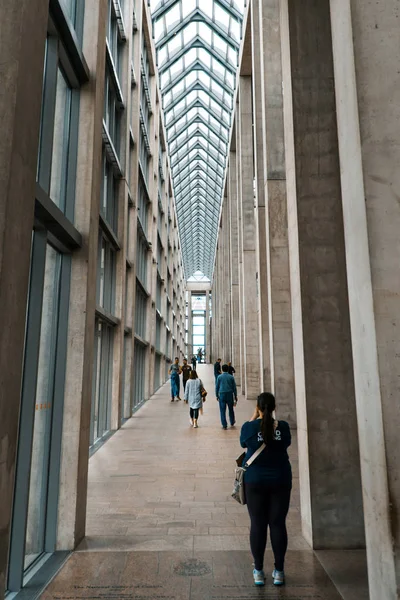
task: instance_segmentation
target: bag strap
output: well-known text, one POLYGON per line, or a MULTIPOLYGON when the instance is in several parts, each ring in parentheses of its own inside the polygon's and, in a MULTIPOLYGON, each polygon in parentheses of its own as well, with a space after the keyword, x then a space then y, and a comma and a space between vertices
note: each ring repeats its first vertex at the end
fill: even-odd
POLYGON ((261 453, 266 447, 266 445, 264 442, 259 448, 248 460, 245 464, 244 466, 246 467, 250 466, 253 462, 261 453))

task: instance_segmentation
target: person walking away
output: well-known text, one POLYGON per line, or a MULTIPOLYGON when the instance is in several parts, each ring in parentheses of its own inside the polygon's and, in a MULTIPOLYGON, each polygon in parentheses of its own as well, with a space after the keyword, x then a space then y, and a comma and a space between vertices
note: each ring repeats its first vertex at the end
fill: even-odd
POLYGON ((198 363, 201 364, 202 360, 202 351, 200 348, 198 351, 198 363))
POLYGON ((253 577, 255 585, 261 586, 265 585, 264 558, 267 539, 267 530, 269 526, 272 547, 275 560, 275 567, 272 574, 273 583, 276 587, 285 584, 284 563, 288 542, 286 519, 289 508, 292 483, 292 474, 287 449, 291 443, 291 436, 289 424, 285 421, 274 420, 275 398, 272 393, 261 393, 258 398, 256 409, 250 421, 244 423, 241 430, 240 441, 242 447, 247 448, 247 452, 243 462, 245 463, 264 442, 266 447, 257 458, 247 469, 244 475, 244 487, 248 510, 251 522, 250 539, 250 546, 254 561, 253 577))
POLYGON ((171 402, 174 402, 175 396, 177 400, 181 400, 179 395, 180 391, 180 381, 179 376, 181 372, 181 368, 179 364, 179 360, 177 356, 174 363, 170 366, 169 372, 171 383, 171 402))
POLYGON ((201 393, 203 387, 202 382, 198 377, 196 370, 191 370, 189 378, 186 385, 184 398, 186 403, 188 403, 190 408, 190 423, 194 428, 198 428, 198 422, 199 412, 202 407, 203 403, 203 399, 201 393))
POLYGON ((214 365, 214 370, 215 384, 217 383, 217 379, 220 374, 222 373, 221 368, 221 358, 218 358, 214 365))
POLYGON ((188 381, 190 374, 191 370, 192 370, 190 365, 188 365, 187 359, 183 359, 183 364, 181 370, 182 374, 183 386, 184 392, 185 390, 187 381, 188 381))
POLYGON ((230 375, 234 375, 235 374, 235 370, 234 367, 233 367, 231 362, 228 362, 228 372, 230 375))
POLYGON ((224 364, 222 367, 222 374, 217 377, 216 382, 216 395, 220 408, 220 415, 222 427, 225 431, 227 429, 226 410, 228 406, 230 424, 233 428, 235 424, 235 418, 234 407, 237 403, 237 389, 234 377, 228 373, 228 365, 224 364))
POLYGON ((196 370, 197 362, 197 360, 195 356, 193 354, 191 361, 192 365, 192 369, 195 370, 196 370))

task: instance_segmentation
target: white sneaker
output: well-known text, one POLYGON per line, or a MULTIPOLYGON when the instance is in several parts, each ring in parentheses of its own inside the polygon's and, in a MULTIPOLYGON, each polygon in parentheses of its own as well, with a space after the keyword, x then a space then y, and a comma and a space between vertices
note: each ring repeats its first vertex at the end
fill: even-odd
POLYGON ((276 569, 274 569, 273 573, 272 571, 273 584, 276 586, 281 586, 285 584, 285 578, 284 571, 279 571, 276 569))
POLYGON ((255 585, 258 586, 264 586, 265 584, 265 575, 263 570, 259 570, 255 569, 253 571, 253 576, 255 585))

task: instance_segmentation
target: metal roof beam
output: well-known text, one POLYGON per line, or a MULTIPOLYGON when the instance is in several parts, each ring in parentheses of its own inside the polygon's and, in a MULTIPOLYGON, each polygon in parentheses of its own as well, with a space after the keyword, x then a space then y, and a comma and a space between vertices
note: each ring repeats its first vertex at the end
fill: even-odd
POLYGON ((204 71, 206 75, 210 77, 217 84, 221 87, 229 94, 233 97, 235 88, 230 86, 223 81, 219 75, 214 72, 200 59, 196 57, 196 60, 192 63, 183 69, 170 83, 163 87, 162 86, 161 92, 163 96, 169 92, 185 78, 189 74, 194 71, 204 71))
MULTIPOLYGON (((197 98, 191 102, 188 106, 183 108, 179 113, 179 114, 174 117, 171 122, 166 123, 165 126, 167 130, 176 125, 177 122, 188 112, 194 108, 202 108, 207 111, 209 115, 213 117, 214 119, 218 120, 214 115, 213 111, 210 108, 201 98, 197 98)), ((231 122, 231 116, 228 112, 229 124, 227 124, 221 119, 220 123, 229 133, 231 122)))
POLYGON ((183 154, 179 156, 174 159, 170 158, 170 162, 172 170, 176 165, 176 164, 186 159, 189 154, 195 150, 201 150, 207 154, 211 158, 216 161, 218 165, 222 166, 220 161, 222 156, 224 162, 226 158, 222 153, 219 155, 214 153, 214 149, 207 148, 202 142, 198 141, 186 149, 183 154))
POLYGON ((176 52, 167 60, 159 66, 158 71, 160 75, 161 75, 168 70, 177 62, 182 58, 193 48, 205 49, 216 61, 220 63, 222 67, 230 71, 234 76, 238 68, 230 62, 229 59, 224 60, 220 53, 216 51, 213 47, 204 40, 197 34, 188 45, 183 46, 180 50, 176 52))
MULTIPOLYGON (((198 79, 191 84, 186 88, 175 98, 165 106, 165 94, 163 97, 163 108, 165 113, 167 113, 183 100, 193 91, 203 91, 213 99, 217 103, 228 112, 232 112, 232 106, 228 106, 224 103, 223 98, 219 96, 206 86, 202 81, 198 79)), ((230 93, 226 96, 232 100, 232 96, 230 93)))
MULTIPOLYGON (((181 0, 163 0, 155 9, 152 16, 154 22, 163 17, 165 13, 178 3, 181 0)), ((216 4, 217 4, 229 12, 231 16, 237 20, 238 22, 242 22, 243 17, 239 11, 235 7, 231 6, 227 0, 214 0, 216 4)))
POLYGON ((155 45, 157 50, 165 45, 186 27, 189 23, 196 22, 204 22, 209 25, 212 30, 216 33, 231 47, 237 52, 240 50, 240 44, 230 37, 219 24, 208 17, 200 8, 196 8, 196 9, 164 35, 155 45))
POLYGON ((183 126, 170 137, 169 137, 167 133, 168 144, 173 143, 173 141, 194 123, 201 123, 207 128, 211 131, 222 141, 227 145, 228 143, 228 136, 223 136, 221 131, 220 132, 212 125, 205 120, 202 115, 198 114, 193 117, 183 126))
POLYGON ((226 158, 226 156, 213 140, 210 139, 212 138, 207 137, 205 133, 199 128, 197 128, 197 130, 190 135, 190 138, 188 134, 187 137, 187 141, 186 141, 180 146, 170 154, 170 157, 175 156, 176 153, 180 151, 183 145, 190 142, 190 140, 196 137, 200 136, 204 138, 216 151, 226 158))

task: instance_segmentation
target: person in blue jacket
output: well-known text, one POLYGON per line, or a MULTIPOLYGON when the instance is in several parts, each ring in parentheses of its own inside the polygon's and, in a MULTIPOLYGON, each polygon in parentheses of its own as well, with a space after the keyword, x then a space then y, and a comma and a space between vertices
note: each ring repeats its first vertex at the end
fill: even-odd
POLYGON ((220 408, 220 415, 222 427, 225 431, 227 429, 226 410, 228 406, 230 424, 233 428, 235 424, 235 418, 234 407, 237 403, 237 389, 234 377, 228 373, 228 365, 224 364, 222 367, 222 373, 216 377, 216 395, 220 408))
POLYGON ((261 393, 258 398, 256 409, 250 421, 244 423, 241 430, 240 439, 241 446, 247 449, 244 464, 264 442, 267 446, 247 469, 244 475, 244 486, 248 510, 251 522, 250 539, 250 545, 255 567, 253 571, 254 583, 258 586, 265 585, 264 558, 267 539, 267 530, 269 526, 272 547, 275 560, 275 568, 272 574, 274 585, 279 586, 285 584, 284 563, 288 542, 286 519, 289 508, 292 483, 292 474, 287 449, 291 443, 291 436, 289 424, 285 421, 278 421, 274 419, 275 403, 275 397, 270 393, 261 393))

